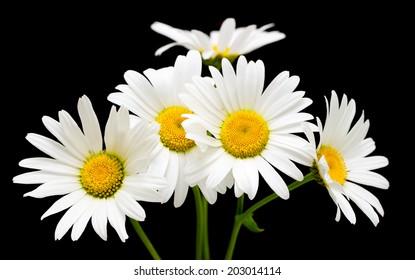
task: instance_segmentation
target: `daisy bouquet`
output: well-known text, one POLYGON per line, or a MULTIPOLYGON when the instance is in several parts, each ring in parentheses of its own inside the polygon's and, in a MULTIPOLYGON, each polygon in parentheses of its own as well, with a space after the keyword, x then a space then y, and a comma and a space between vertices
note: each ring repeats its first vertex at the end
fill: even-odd
POLYGON ((152 30, 169 38, 173 41, 155 51, 155 55, 161 55, 171 47, 178 46, 188 49, 186 54, 178 55, 173 65, 158 69, 149 68, 141 73, 128 69, 124 75, 125 83, 115 87, 117 91, 109 94, 106 99, 113 104, 104 128, 102 128, 89 98, 85 95, 79 98, 78 109, 81 126, 66 110, 59 111, 58 121, 46 116, 41 120, 54 139, 34 133, 27 134, 27 140, 48 156, 23 159, 18 165, 35 170, 14 176, 13 181, 19 184, 40 184, 37 188, 24 195, 37 198, 61 196, 40 218, 46 217, 66 210, 56 227, 55 239, 60 239, 71 229, 71 240, 78 240, 90 221, 96 234, 106 241, 108 222, 124 243, 128 237, 125 223, 129 220, 154 260, 162 258, 140 224, 146 219, 146 213, 140 202, 165 203, 172 200, 175 208, 181 207, 191 192, 195 199, 196 225, 195 259, 210 259, 208 221, 208 209, 215 206, 218 196, 232 191, 236 200, 234 223, 224 259, 232 259, 239 232, 244 227, 254 232, 261 232, 253 216, 255 211, 278 198, 289 200, 291 191, 310 182, 322 184, 338 209, 334 219, 338 222, 342 214, 354 225, 356 218, 351 202, 361 210, 376 227, 384 212, 379 200, 365 187, 389 188, 389 181, 374 170, 388 166, 388 158, 372 154, 376 148, 374 140, 367 137, 369 122, 362 114, 355 123, 356 103, 344 94, 340 96, 334 91, 325 99, 327 112, 324 121, 306 111, 313 101, 302 91, 296 90, 300 78, 284 70, 265 85, 265 65, 262 60, 248 61, 245 55, 252 51, 285 38, 285 34, 271 29, 274 25, 237 27, 234 18, 225 19, 219 29, 207 34, 197 30, 181 30, 160 22, 151 25, 152 30), (257 197, 258 188, 269 187, 271 194, 262 198, 257 197), (249 208, 243 203, 246 198, 254 202, 249 208), (304 175, 299 166, 305 167, 309 172, 304 175), (259 185, 260 176, 268 186, 259 185), (209 75, 202 75, 204 66, 208 71, 209 75))

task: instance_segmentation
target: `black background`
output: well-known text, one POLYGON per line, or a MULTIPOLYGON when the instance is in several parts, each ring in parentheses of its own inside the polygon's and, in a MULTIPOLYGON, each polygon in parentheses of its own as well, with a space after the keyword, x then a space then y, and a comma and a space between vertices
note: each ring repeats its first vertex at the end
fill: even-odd
MULTIPOLYGON (((3 20, 2 129, 2 170, 0 259, 150 259, 151 257, 127 221, 126 227, 130 237, 125 243, 121 242, 112 227, 108 227, 108 242, 101 240, 89 224, 79 240, 73 243, 69 232, 59 241, 54 240, 55 228, 63 212, 40 221, 41 216, 58 197, 39 199, 22 196, 37 186, 13 184, 12 177, 28 170, 18 167, 20 159, 44 155, 25 140, 26 133, 33 132, 52 137, 41 122, 42 116, 47 115, 56 119, 58 111, 64 109, 77 119, 76 103, 83 94, 88 95, 101 122, 106 122, 111 104, 106 98, 118 84, 124 83, 123 75, 126 70, 143 71, 148 68, 159 68, 172 65, 177 55, 187 53, 186 48, 174 47, 159 57, 154 56, 155 49, 172 41, 151 30, 149 25, 157 20, 181 29, 197 29, 206 33, 218 29, 225 18, 234 17, 238 26, 276 24, 272 29, 286 33, 286 39, 263 47, 246 55, 249 60, 263 59, 266 71, 266 85, 279 73, 285 70, 300 77, 299 90, 304 90, 314 103, 305 110, 325 120, 325 98, 333 90, 356 100, 358 117, 364 109, 365 117, 370 120, 369 136, 375 140, 377 147, 373 155, 385 155, 390 161, 388 166, 377 171, 390 181, 390 189, 384 190, 367 187, 379 199, 386 213, 376 228, 356 206, 357 224, 352 226, 344 216, 338 223, 334 220, 336 207, 324 188, 312 182, 292 192, 289 201, 277 200, 255 212, 255 219, 264 232, 255 234, 242 227, 236 246, 234 259, 415 259, 413 204, 414 187, 410 161, 413 157, 413 143, 410 132, 413 128, 413 118, 406 106, 414 92, 404 75, 410 71, 411 57, 404 54, 412 33, 406 32, 409 22, 406 12, 408 8, 395 2, 392 7, 375 2, 366 6, 349 4, 316 4, 305 6, 295 2, 281 4, 277 1, 271 5, 256 1, 247 6, 234 3, 228 7, 216 1, 205 6, 200 2, 189 4, 139 4, 132 2, 91 6, 63 4, 47 6, 33 5, 11 6, 2 12, 11 16, 3 20)), ((195 216, 193 196, 191 190, 182 208, 174 208, 171 201, 165 204, 142 203, 148 216, 142 225, 163 259, 194 259, 195 216)), ((236 202, 232 190, 222 196, 209 209, 211 255, 212 259, 223 259, 230 236, 236 202)), ((255 201, 271 193, 269 187, 262 183, 255 201)), ((247 199, 246 206, 253 203, 247 199)))

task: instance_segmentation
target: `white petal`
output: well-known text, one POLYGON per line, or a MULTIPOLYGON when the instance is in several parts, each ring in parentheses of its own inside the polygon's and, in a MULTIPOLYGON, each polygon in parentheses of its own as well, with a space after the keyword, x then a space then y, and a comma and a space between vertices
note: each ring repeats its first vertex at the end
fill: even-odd
POLYGON ((104 140, 106 149, 110 151, 117 151, 117 141, 119 141, 118 128, 119 124, 116 110, 115 106, 111 106, 110 114, 105 127, 104 140))
POLYGON ((18 175, 13 178, 13 182, 15 183, 26 184, 41 184, 46 182, 59 180, 62 179, 70 179, 74 177, 48 172, 40 171, 31 171, 33 172, 29 172, 18 175))
POLYGON ((117 192, 114 196, 114 198, 118 206, 123 213, 128 216, 138 221, 144 221, 146 215, 144 210, 140 204, 132 198, 131 197, 128 193, 120 189, 117 192))
POLYGON ((285 157, 281 156, 277 153, 273 151, 269 150, 264 150, 262 153, 262 157, 266 159, 269 162, 276 168, 292 178, 298 181, 302 181, 304 177, 302 173, 294 163, 285 157))
POLYGON ((217 187, 227 175, 231 170, 235 162, 235 158, 234 158, 226 153, 224 153, 218 158, 214 164, 215 164, 212 168, 208 177, 207 178, 206 185, 208 189, 212 189, 217 187))
POLYGON ((76 180, 58 180, 60 181, 55 181, 47 182, 39 186, 39 187, 32 191, 24 194, 25 197, 28 196, 36 198, 42 198, 50 196, 59 195, 64 195, 73 192, 82 188, 81 184, 80 183, 75 181, 76 180))
POLYGON ((168 164, 167 167, 165 175, 168 181, 168 188, 161 190, 162 194, 163 194, 164 198, 162 202, 164 203, 168 201, 171 197, 176 188, 178 182, 179 172, 180 167, 179 164, 178 154, 175 152, 169 152, 168 164))
POLYGON ((333 200, 338 206, 345 215, 348 220, 353 224, 357 223, 356 222, 356 217, 354 212, 350 204, 347 200, 342 194, 337 191, 330 188, 327 188, 333 200))
POLYGON ((221 109, 217 103, 221 102, 215 98, 216 95, 213 88, 210 84, 204 86, 199 79, 199 81, 195 79, 195 84, 187 84, 186 87, 193 94, 181 94, 179 95, 182 102, 195 113, 201 117, 204 121, 209 123, 212 126, 216 126, 221 123, 225 116, 224 112, 219 109, 221 109), (208 88, 207 92, 202 89, 207 87, 208 88))
POLYGON ((68 137, 67 134, 63 128, 62 124, 55 120, 47 116, 43 116, 45 117, 42 117, 42 121, 45 126, 57 139, 68 151, 74 158, 82 162, 85 157, 86 156, 82 154, 76 149, 78 148, 74 147, 71 141, 71 137, 68 137))
POLYGON ((81 121, 83 130, 88 143, 91 150, 95 153, 99 152, 103 147, 102 135, 99 122, 97 117, 93 109, 91 102, 86 95, 79 99, 78 106, 78 111, 81 121))
POLYGON ((226 153, 223 149, 210 149, 203 153, 198 153, 198 156, 194 156, 194 158, 188 159, 188 162, 185 167, 186 180, 189 185, 196 185, 200 183, 200 181, 204 181, 215 167, 215 163, 226 153))
POLYGON ((256 165, 257 168, 260 173, 266 182, 273 191, 280 197, 284 199, 288 199, 290 195, 288 188, 286 184, 279 174, 276 171, 266 160, 261 157, 255 157, 256 165))
POLYGON ((253 108, 256 103, 258 99, 261 95, 264 82, 264 74, 265 70, 263 62, 259 60, 255 63, 252 61, 249 62, 246 71, 245 75, 238 84, 242 86, 241 88, 238 88, 238 93, 240 96, 240 101, 244 108, 253 108))
POLYGON ((23 160, 19 162, 19 166, 27 168, 37 169, 49 172, 67 175, 72 176, 78 176, 79 174, 79 169, 77 168, 72 167, 65 164, 56 160, 49 158, 38 157, 36 158, 28 158, 23 160))
POLYGON ((95 210, 92 216, 91 221, 93 227, 95 231, 102 239, 106 241, 107 239, 107 220, 108 222, 107 214, 107 210, 106 199, 103 200, 106 200, 101 203, 99 202, 101 201, 92 202, 97 205, 95 210))
POLYGON ((245 47, 249 42, 250 36, 254 33, 256 29, 256 25, 252 24, 244 28, 238 28, 238 32, 233 33, 235 34, 234 39, 232 43, 232 50, 230 50, 234 53, 241 53, 240 50, 245 48, 245 47))
MULTIPOLYGON (((156 70, 151 68, 144 71, 145 76, 149 79, 154 89, 155 94, 153 99, 158 101, 157 103, 153 102, 153 107, 155 111, 159 113, 165 108, 172 106, 178 105, 177 98, 177 89, 173 88, 174 84, 174 69, 173 65, 156 70)), ((151 98, 146 97, 150 100, 151 98)), ((145 95, 148 96, 148 93, 145 95)))
POLYGON ((195 188, 199 188, 203 195, 205 197, 209 204, 214 204, 217 200, 217 191, 213 189, 207 189, 205 183, 202 183, 202 182, 198 185, 192 187, 195 188))
POLYGON ((51 215, 59 212, 68 208, 75 204, 83 198, 86 194, 84 190, 80 188, 80 190, 75 191, 64 196, 58 200, 42 215, 41 220, 51 215))
POLYGON ((181 44, 174 42, 172 43, 170 43, 163 46, 159 48, 155 51, 155 55, 158 56, 159 56, 164 52, 174 46, 177 46, 181 44))
POLYGON ((244 192, 238 185, 238 183, 237 185, 235 181, 234 188, 235 197, 238 198, 244 194, 244 192))
POLYGON ((235 31, 236 24, 235 19, 231 18, 226 18, 228 19, 225 19, 220 28, 219 33, 219 39, 217 43, 217 46, 219 51, 223 51, 228 47, 229 47, 231 39, 232 39, 233 32, 235 31))
POLYGON ((235 185, 237 184, 240 189, 245 193, 247 193, 248 197, 252 200, 255 196, 257 192, 258 188, 259 180, 259 176, 258 171, 255 165, 256 160, 253 158, 249 159, 236 159, 232 169, 233 175, 235 179, 235 185))
POLYGON ((362 170, 363 171, 356 171, 352 170, 348 173, 347 180, 349 180, 357 183, 384 189, 388 189, 389 187, 389 183, 387 179, 383 176, 375 172, 362 170))
POLYGON ((120 85, 115 88, 123 92, 115 92, 108 95, 107 99, 111 102, 120 106, 124 106, 133 113, 142 118, 148 121, 153 121, 157 115, 155 111, 151 110, 151 113, 147 112, 143 104, 139 101, 137 97, 135 97, 135 93, 126 85, 120 85))
POLYGON ((161 202, 162 200, 161 193, 157 190, 161 190, 167 188, 168 182, 166 178, 161 176, 152 174, 141 173, 133 176, 130 176, 124 181, 122 189, 130 194, 134 199, 139 201, 156 202, 161 202))
POLYGON ((307 113, 303 113, 299 112, 301 113, 290 114, 284 115, 286 116, 281 116, 278 118, 269 122, 269 130, 273 130, 278 131, 281 133, 286 132, 286 133, 291 132, 302 132, 301 129, 301 124, 306 121, 309 120, 314 119, 312 115, 307 113))
POLYGON ((385 215, 384 214, 384 211, 382 206, 377 198, 371 193, 367 190, 360 186, 351 182, 346 181, 344 188, 346 192, 349 196, 351 191, 355 195, 353 196, 358 196, 369 203, 371 205, 378 211, 381 216, 385 215))
POLYGON ((388 165, 388 160, 386 157, 382 156, 372 156, 370 157, 353 159, 351 160, 347 160, 346 165, 347 166, 349 170, 373 170, 384 167, 388 165))
POLYGON ((222 76, 218 69, 214 67, 210 66, 209 69, 212 77, 214 81, 214 84, 216 88, 218 97, 221 101, 226 112, 231 112, 235 111, 239 108, 239 104, 236 99, 237 85, 237 80, 235 72, 232 66, 225 58, 222 62, 222 69, 224 76, 222 76))
POLYGON ((357 195, 349 194, 350 199, 354 202, 355 202, 358 207, 362 210, 376 227, 379 222, 379 218, 377 214, 369 203, 362 199, 358 196, 357 195))
POLYGON ((100 201, 91 198, 89 202, 82 215, 77 219, 73 225, 71 235, 71 239, 74 241, 78 240, 84 231, 91 217, 95 211, 97 207, 97 205, 100 201))
POLYGON ((337 207, 336 212, 335 221, 339 222, 338 221, 340 220, 341 216, 341 211, 340 207, 336 204, 336 209, 337 207))
MULTIPOLYGON (((198 30, 194 30, 195 29, 191 30, 191 32, 194 36, 196 41, 198 41, 203 50, 210 50, 212 46, 211 45, 210 37, 206 34, 198 30)), ((208 57, 204 57, 202 58, 207 59, 211 56, 210 55, 208 57)), ((199 52, 202 49, 198 49, 199 52)))
POLYGON ((152 30, 165 36, 175 41, 181 42, 184 41, 189 41, 188 35, 188 31, 178 29, 157 21, 156 21, 150 26, 152 30))
POLYGON ((72 147, 76 149, 81 156, 86 157, 89 155, 89 146, 86 138, 82 131, 78 125, 75 121, 70 115, 70 114, 65 111, 61 110, 58 115, 59 115, 59 121, 62 125, 62 129, 65 135, 65 138, 68 140, 72 147))
POLYGON ((126 170, 127 174, 134 174, 139 172, 148 166, 154 153, 158 153, 158 150, 162 147, 159 136, 156 131, 144 130, 147 135, 139 135, 139 136, 135 133, 129 133, 126 138, 124 142, 125 147, 123 151, 122 157, 125 161, 126 170))
POLYGON ((87 208, 90 204, 90 202, 93 198, 91 196, 85 195, 70 208, 68 210, 59 221, 55 231, 55 238, 56 240, 60 240, 74 223, 82 216, 87 208))
MULTIPOLYGON (((160 112, 162 108, 162 103, 163 101, 159 99, 156 93, 155 87, 154 83, 153 86, 146 78, 146 77, 135 71, 129 70, 125 72, 124 77, 127 82, 129 87, 133 90, 136 100, 143 109, 149 114, 153 116, 157 116, 160 112)), ((146 76, 150 74, 149 69, 145 71, 146 76)), ((161 73, 160 71, 155 73, 161 73)))
POLYGON ((186 132, 186 138, 193 140, 200 149, 204 151, 209 147, 217 147, 221 146, 221 142, 217 139, 209 135, 208 135, 207 131, 214 133, 218 132, 216 128, 212 130, 209 125, 202 120, 199 116, 193 115, 182 115, 189 118, 182 122, 182 125, 186 132))
POLYGON ((283 39, 287 36, 283 33, 278 31, 260 32, 258 28, 258 30, 253 35, 241 51, 242 54, 245 54, 257 49, 261 47, 283 39))
POLYGON ((296 135, 288 134, 284 134, 270 133, 270 138, 268 142, 266 149, 278 154, 283 157, 285 157, 293 161, 306 166, 315 158, 316 154, 316 148, 304 139, 296 135))
POLYGON ((178 157, 179 160, 178 179, 175 190, 174 197, 174 206, 177 208, 181 206, 184 202, 187 196, 188 191, 189 189, 189 185, 185 182, 184 167, 186 163, 186 159, 185 155, 179 154, 178 157))
MULTIPOLYGON (((168 149, 162 146, 158 154, 154 155, 153 159, 152 159, 148 168, 148 172, 152 174, 157 174, 163 176, 164 176, 167 169, 168 161, 170 153, 168 149)), ((162 145, 161 142, 160 145, 162 145)))
POLYGON ((43 152, 56 159, 64 163, 76 168, 82 166, 82 162, 76 158, 61 144, 49 138, 33 133, 29 133, 25 138, 33 145, 43 152))
POLYGON ((125 226, 126 217, 125 215, 118 206, 114 198, 109 198, 106 203, 107 207, 108 220, 110 224, 116 231, 120 238, 122 242, 125 242, 128 237, 125 226))
POLYGON ((269 120, 273 118, 279 114, 287 107, 286 105, 296 101, 298 99, 292 99, 297 96, 292 94, 295 89, 299 83, 299 76, 293 76, 289 77, 289 71, 284 71, 277 75, 274 79, 267 87, 259 100, 260 100, 259 112, 262 112, 264 117, 269 120))

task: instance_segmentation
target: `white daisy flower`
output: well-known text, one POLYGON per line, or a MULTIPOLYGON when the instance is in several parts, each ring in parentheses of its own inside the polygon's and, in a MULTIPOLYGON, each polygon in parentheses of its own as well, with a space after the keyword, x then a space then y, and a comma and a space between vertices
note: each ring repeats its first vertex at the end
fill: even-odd
POLYGON ((198 30, 181 30, 160 22, 155 22, 151 25, 151 29, 175 41, 158 49, 155 54, 160 55, 168 49, 174 46, 182 46, 190 50, 197 50, 201 53, 204 60, 210 62, 210 65, 220 64, 223 57, 228 58, 231 62, 240 55, 246 54, 266 45, 280 40, 285 38, 285 34, 278 31, 265 31, 274 26, 272 23, 263 26, 259 28, 255 25, 250 25, 246 27, 240 27, 236 28, 236 23, 234 18, 228 18, 223 21, 220 30, 210 31, 210 36, 198 30))
POLYGON ((169 182, 169 187, 164 196, 163 202, 168 201, 174 192, 174 206, 178 207, 182 205, 188 193, 189 184, 185 182, 183 170, 188 158, 192 156, 195 146, 195 142, 185 137, 185 132, 181 124, 184 119, 181 115, 192 112, 179 98, 179 94, 185 91, 185 83, 191 82, 193 76, 201 76, 202 64, 200 54, 194 50, 188 52, 187 56, 178 56, 173 66, 162 68, 158 70, 148 69, 144 71, 144 76, 137 72, 130 70, 125 73, 124 77, 127 83, 116 87, 120 92, 111 93, 108 97, 108 100, 114 103, 127 108, 133 113, 151 123, 159 124, 160 130, 159 129, 160 140, 158 144, 158 150, 151 162, 148 171, 152 173, 159 174, 168 178, 169 182))
POLYGON ((374 208, 380 215, 384 216, 384 211, 378 199, 371 193, 359 185, 365 185, 385 189, 389 188, 389 182, 381 175, 372 171, 373 170, 384 167, 388 165, 388 159, 383 156, 367 156, 375 150, 375 142, 370 138, 365 138, 369 128, 369 121, 364 119, 363 113, 357 122, 351 127, 352 122, 355 116, 356 108, 355 102, 352 98, 349 103, 346 96, 344 94, 340 104, 336 93, 332 90, 330 105, 326 97, 327 114, 324 126, 318 117, 317 121, 319 132, 320 142, 317 147, 313 133, 310 131, 306 132, 308 138, 311 144, 315 149, 313 162, 308 163, 316 174, 317 181, 326 187, 330 195, 337 207, 337 212, 335 220, 339 221, 342 212, 352 224, 356 224, 356 217, 349 201, 353 201, 368 217, 376 227, 379 222, 379 218, 374 208))
POLYGON ((29 133, 26 138, 33 145, 51 157, 42 157, 28 158, 21 161, 19 165, 26 168, 38 169, 13 177, 14 183, 27 184, 41 184, 38 188, 23 195, 39 198, 57 195, 64 195, 53 204, 43 215, 41 219, 64 210, 68 209, 58 223, 55 233, 55 239, 61 239, 72 226, 71 238, 75 241, 79 239, 90 219, 95 232, 103 239, 107 241, 107 220, 116 231, 123 242, 128 238, 125 226, 126 215, 138 221, 144 221, 146 216, 144 208, 136 201, 161 202, 161 196, 158 190, 167 187, 167 182, 165 178, 141 172, 146 169, 151 154, 158 142, 156 128, 152 128, 144 121, 138 122, 130 128, 128 109, 122 108, 117 112, 113 105, 105 129, 104 142, 102 137, 99 123, 90 101, 86 95, 79 99, 78 110, 83 129, 82 131, 71 116, 65 110, 59 111, 59 122, 47 116, 42 118, 44 125, 61 143, 38 134, 29 133))
POLYGON ((303 132, 302 123, 313 118, 310 114, 299 112, 312 103, 311 99, 304 97, 304 91, 294 91, 300 81, 297 76, 289 76, 289 72, 281 72, 264 91, 265 67, 261 60, 248 62, 244 56, 240 56, 237 62, 236 73, 228 59, 223 59, 222 63, 223 75, 214 67, 209 67, 215 85, 208 80, 200 77, 195 77, 192 84, 188 84, 189 93, 181 95, 182 100, 195 113, 183 115, 187 118, 182 124, 187 132, 186 137, 193 139, 200 149, 205 150, 203 157, 195 158, 194 162, 190 162, 186 167, 187 179, 192 184, 204 184, 208 190, 219 187, 223 190, 225 186, 234 185, 235 196, 239 197, 245 192, 251 200, 255 197, 258 187, 260 174, 276 194, 285 199, 289 199, 289 192, 286 184, 276 169, 297 180, 303 180, 303 174, 292 161, 305 164, 310 156, 305 149, 309 142, 295 134, 303 132))

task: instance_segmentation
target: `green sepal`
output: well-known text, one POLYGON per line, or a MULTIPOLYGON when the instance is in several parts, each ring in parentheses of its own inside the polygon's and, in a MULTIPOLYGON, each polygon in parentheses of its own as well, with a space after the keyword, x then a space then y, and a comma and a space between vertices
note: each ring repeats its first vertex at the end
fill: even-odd
POLYGON ((242 224, 251 231, 257 233, 262 232, 265 230, 260 228, 259 228, 256 222, 253 217, 253 213, 251 213, 249 214, 242 215, 241 214, 242 224))

